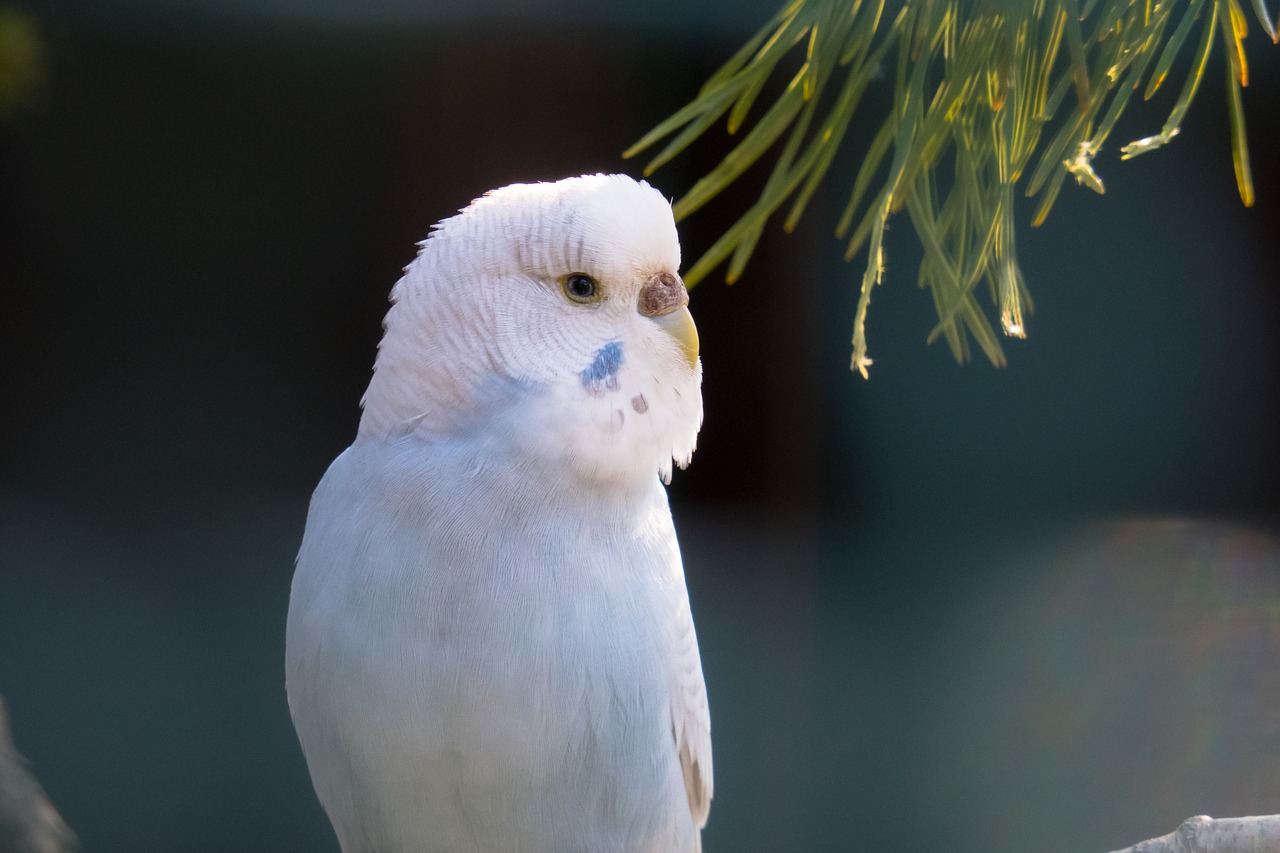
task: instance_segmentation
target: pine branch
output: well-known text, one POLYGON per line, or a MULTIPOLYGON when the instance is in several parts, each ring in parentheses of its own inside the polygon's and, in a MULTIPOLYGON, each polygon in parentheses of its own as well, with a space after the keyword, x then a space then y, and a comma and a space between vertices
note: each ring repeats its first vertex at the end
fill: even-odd
POLYGON ((1186 819, 1174 832, 1130 846, 1114 853, 1273 853, 1280 848, 1280 815, 1214 819, 1203 815, 1186 819))
MULTIPOLYGON (((802 58, 778 99, 759 116, 724 160, 674 204, 678 220, 699 210, 779 144, 783 144, 758 201, 690 268, 685 281, 692 286, 726 260, 730 284, 741 275, 769 219, 789 204, 783 228, 792 231, 830 168, 865 92, 876 77, 892 73, 894 99, 863 159, 835 234, 846 241, 845 260, 866 253, 854 323, 852 367, 866 377, 868 365, 865 321, 873 289, 882 279, 884 226, 890 215, 906 209, 924 250, 918 281, 932 290, 939 321, 927 340, 945 339, 957 361, 968 359, 971 339, 997 367, 1006 360, 989 312, 1006 336, 1023 337, 1031 300, 1016 256, 1014 193, 1025 176, 1025 194, 1040 198, 1031 224, 1044 223, 1068 175, 1099 193, 1106 189, 1092 162, 1137 91, 1147 100, 1162 87, 1176 59, 1195 45, 1181 92, 1161 132, 1122 147, 1122 160, 1159 148, 1174 138, 1202 79, 1215 42, 1222 41, 1227 64, 1233 159, 1240 196, 1247 207, 1254 200, 1240 90, 1249 80, 1243 44, 1248 22, 1238 0, 918 0, 889 5, 883 0, 791 0, 703 86, 696 98, 624 152, 629 158, 673 137, 644 169, 650 175, 724 117, 730 135, 742 131, 763 87, 802 58)), ((1263 0, 1251 0, 1255 17, 1274 43, 1278 37, 1263 0)))

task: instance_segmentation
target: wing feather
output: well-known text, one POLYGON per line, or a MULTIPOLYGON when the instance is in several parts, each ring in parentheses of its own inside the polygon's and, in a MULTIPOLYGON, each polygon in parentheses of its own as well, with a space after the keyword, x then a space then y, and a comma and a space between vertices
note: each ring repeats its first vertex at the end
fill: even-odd
POLYGON ((713 792, 713 774, 709 707, 696 636, 691 615, 686 605, 681 620, 683 631, 678 669, 678 684, 673 696, 672 721, 673 741, 679 757, 690 810, 699 828, 706 824, 713 792))

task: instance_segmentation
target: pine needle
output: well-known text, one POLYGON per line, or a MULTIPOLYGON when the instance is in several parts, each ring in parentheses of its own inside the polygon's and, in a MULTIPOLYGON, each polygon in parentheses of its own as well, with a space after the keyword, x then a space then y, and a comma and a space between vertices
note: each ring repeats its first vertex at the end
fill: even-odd
MULTIPOLYGON (((873 290, 884 275, 883 237, 888 217, 905 208, 924 249, 917 280, 932 291, 938 321, 927 340, 945 339, 957 361, 967 360, 973 342, 997 366, 1005 362, 994 318, 1006 336, 1024 338, 1032 302, 1016 257, 1015 189, 1039 197, 1030 224, 1043 224, 1069 175, 1100 193, 1106 188, 1094 161, 1139 90, 1149 100, 1166 81, 1185 45, 1197 36, 1183 87, 1160 133, 1121 147, 1121 160, 1159 148, 1174 139, 1201 81, 1218 34, 1226 55, 1233 162, 1241 198, 1249 206, 1253 198, 1241 89, 1249 83, 1244 41, 1249 25, 1241 0, 908 0, 887 6, 885 0, 791 0, 706 82, 696 97, 624 153, 629 158, 668 140, 645 169, 646 175, 676 156, 724 117, 728 133, 746 132, 736 147, 673 206, 679 219, 701 208, 774 150, 779 150, 758 201, 690 268, 685 280, 691 285, 728 260, 728 282, 739 279, 770 218, 789 202, 783 227, 794 229, 841 153, 861 160, 835 231, 846 243, 845 260, 866 251, 854 321, 852 369, 868 374, 866 320, 873 290), (844 151, 846 132, 855 120, 878 128, 865 151, 844 151), (879 86, 893 88, 888 114, 868 115, 862 96, 879 86), (755 109, 768 82, 781 74, 790 82, 767 110, 755 109)), ((1256 20, 1273 44, 1279 39, 1264 0, 1249 0, 1256 20)))

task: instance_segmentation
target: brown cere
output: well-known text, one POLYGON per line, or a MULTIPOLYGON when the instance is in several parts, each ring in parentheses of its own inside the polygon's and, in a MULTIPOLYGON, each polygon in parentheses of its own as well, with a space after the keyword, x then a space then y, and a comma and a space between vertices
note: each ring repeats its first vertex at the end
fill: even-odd
POLYGON ((658 317, 671 313, 688 303, 688 295, 684 285, 678 276, 666 272, 655 275, 640 290, 638 309, 641 314, 647 317, 658 317))

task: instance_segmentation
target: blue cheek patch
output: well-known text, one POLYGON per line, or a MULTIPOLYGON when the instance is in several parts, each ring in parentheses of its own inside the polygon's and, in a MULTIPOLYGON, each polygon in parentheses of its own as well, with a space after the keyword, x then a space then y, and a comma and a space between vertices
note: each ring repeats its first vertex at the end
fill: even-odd
POLYGON ((580 373, 581 384, 592 394, 602 394, 604 390, 617 391, 618 387, 617 374, 623 362, 623 347, 619 342, 615 341, 606 344, 597 351, 591 364, 580 373))

